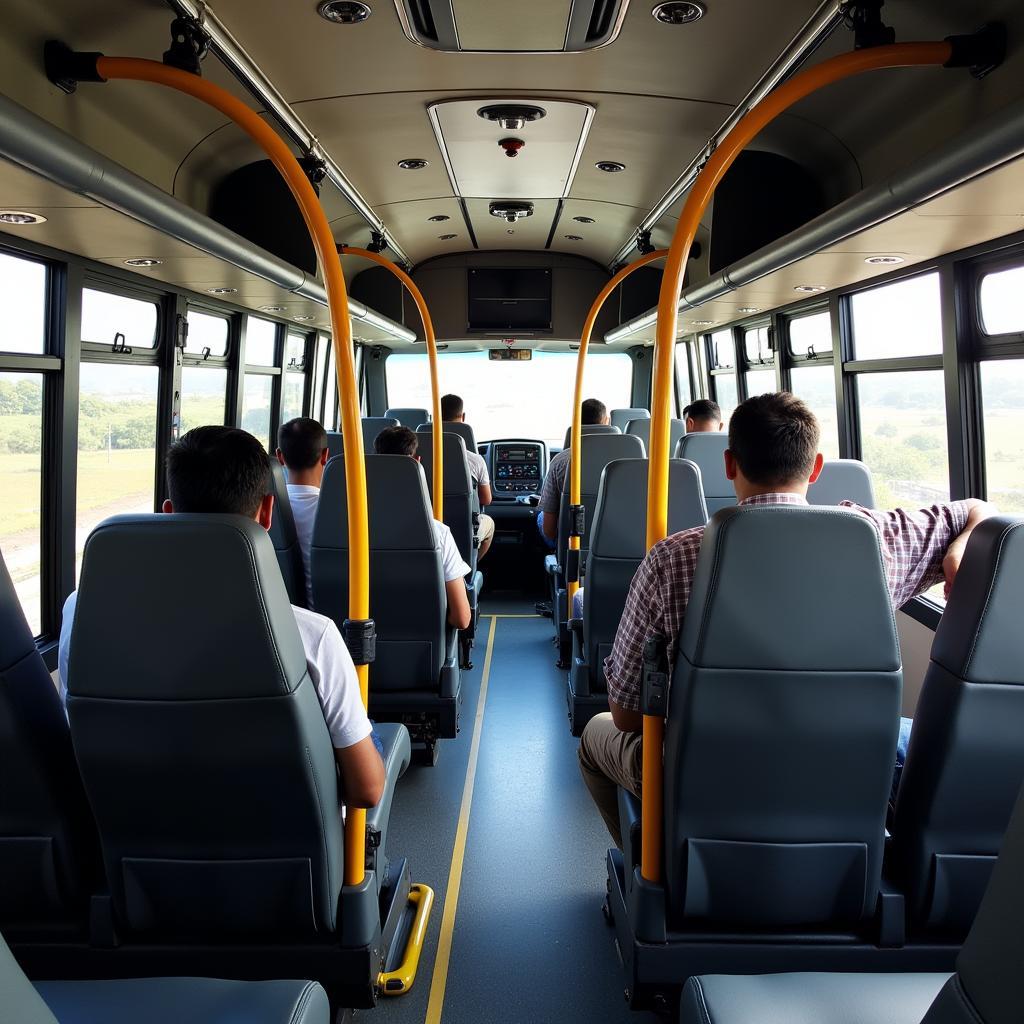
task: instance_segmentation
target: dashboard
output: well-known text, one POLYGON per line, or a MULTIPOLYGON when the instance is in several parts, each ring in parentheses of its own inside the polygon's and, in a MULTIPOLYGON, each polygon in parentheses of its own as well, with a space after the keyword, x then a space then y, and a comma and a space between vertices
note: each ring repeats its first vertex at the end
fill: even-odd
POLYGON ((486 457, 491 477, 493 494, 496 501, 514 501, 518 496, 539 492, 547 466, 547 445, 541 441, 513 439, 489 442, 486 457))

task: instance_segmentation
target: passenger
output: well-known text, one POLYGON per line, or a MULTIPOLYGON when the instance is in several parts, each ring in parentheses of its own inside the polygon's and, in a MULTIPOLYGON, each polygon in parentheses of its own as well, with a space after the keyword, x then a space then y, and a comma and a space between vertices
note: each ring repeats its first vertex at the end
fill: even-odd
MULTIPOLYGON (((247 516, 268 530, 271 525, 274 499, 271 487, 271 462, 263 446, 249 432, 226 426, 202 426, 189 431, 167 451, 168 500, 163 503, 164 513, 226 513, 247 516)), ((376 806, 384 792, 385 774, 381 751, 364 708, 353 661, 333 620, 293 605, 293 612, 305 653, 308 671, 317 693, 338 764, 344 802, 349 806, 367 808, 376 806)), ((77 592, 71 594, 64 605, 58 656, 61 701, 66 704, 69 654, 77 592)), ((159 591, 159 581, 153 581, 155 607, 159 591)), ((181 637, 168 637, 168 643, 182 643, 181 637)))
MULTIPOLYGON (((541 491, 537 524, 542 537, 549 548, 554 549, 557 543, 559 513, 564 482, 569 469, 570 451, 568 447, 552 458, 541 491)), ((606 425, 610 423, 610 417, 606 406, 597 399, 587 399, 582 403, 581 410, 582 425, 606 425)))
POLYGON ((308 609, 314 609, 310 562, 310 552, 314 525, 324 470, 329 454, 325 429, 317 420, 300 416, 285 423, 279 429, 276 456, 279 463, 287 469, 287 490, 302 558, 308 609))
MULTIPOLYGON (((466 453, 467 466, 474 485, 476 486, 481 510, 492 503, 492 492, 486 462, 480 454, 467 448, 466 453)), ((465 422, 464 404, 461 397, 453 394, 449 394, 441 397, 441 413, 443 422, 465 422)), ((495 525, 493 518, 480 511, 477 533, 479 543, 478 560, 483 558, 489 549, 494 535, 495 525)))
MULTIPOLYGON (((472 568, 463 561, 449 527, 435 519, 431 519, 434 535, 441 552, 441 558, 447 598, 447 622, 457 629, 465 629, 471 624, 472 616, 466 589, 465 578, 472 568)), ((380 455, 406 455, 419 462, 417 436, 408 427, 396 426, 387 428, 378 435, 374 443, 375 452, 380 455)))
POLYGON ((720 406, 715 402, 704 398, 693 402, 684 409, 682 416, 685 423, 686 433, 721 431, 724 426, 720 406))
MULTIPOLYGON (((590 720, 581 737, 579 757, 583 778, 616 844, 621 847, 616 791, 620 785, 639 797, 641 782, 642 715, 640 709, 641 678, 645 641, 655 635, 668 638, 668 658, 673 661, 705 527, 698 527, 666 537, 650 550, 631 583, 610 656, 604 662, 610 710, 590 720)), ((726 475, 733 481, 740 507, 777 504, 806 505, 807 487, 821 472, 822 456, 818 451, 819 427, 815 416, 801 400, 786 392, 751 397, 734 411, 729 428, 729 447, 725 454, 726 475)), ((959 567, 969 535, 978 523, 996 512, 986 502, 969 500, 938 504, 918 511, 875 511, 847 502, 842 503, 870 520, 877 529, 891 603, 894 610, 944 578, 947 594, 959 567)), ((896 771, 902 770, 911 721, 903 719, 896 771)))

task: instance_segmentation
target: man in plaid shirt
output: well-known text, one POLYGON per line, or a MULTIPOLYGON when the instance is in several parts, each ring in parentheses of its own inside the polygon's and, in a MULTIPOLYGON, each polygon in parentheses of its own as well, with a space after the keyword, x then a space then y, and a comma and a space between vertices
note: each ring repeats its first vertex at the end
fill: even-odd
MULTIPOLYGON (((611 653, 604 663, 611 711, 592 718, 582 734, 579 755, 583 778, 616 844, 621 847, 617 802, 619 785, 640 796, 642 727, 640 699, 645 640, 657 634, 668 639, 668 659, 672 665, 696 567, 704 526, 670 535, 651 548, 632 581, 611 653)), ((786 391, 749 398, 734 411, 729 428, 729 449, 725 452, 726 474, 733 481, 740 506, 791 504, 806 505, 806 493, 821 471, 823 457, 818 451, 820 432, 816 417, 804 403, 786 391)), ((846 501, 842 504, 867 517, 876 527, 892 606, 896 609, 944 579, 947 595, 973 528, 995 511, 983 501, 969 499, 912 511, 877 512, 846 501)), ((911 722, 902 722, 897 768, 902 768, 911 722)))

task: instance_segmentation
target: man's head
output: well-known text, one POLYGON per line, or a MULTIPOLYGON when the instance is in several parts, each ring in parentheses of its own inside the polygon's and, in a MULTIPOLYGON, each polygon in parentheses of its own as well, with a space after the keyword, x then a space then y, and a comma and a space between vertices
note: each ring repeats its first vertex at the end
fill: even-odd
POLYGON ((271 467, 269 456, 260 442, 246 431, 226 426, 202 426, 189 431, 169 448, 166 464, 169 499, 162 505, 165 512, 190 513, 231 513, 253 518, 269 529, 273 505, 271 467))
POLYGON ((460 396, 453 394, 448 394, 441 397, 440 401, 441 409, 441 417, 443 422, 465 422, 464 401, 460 396))
POLYGON ((704 398, 693 402, 684 409, 682 415, 687 433, 720 431, 723 427, 723 423, 720 406, 715 402, 704 398))
POLYGON ((323 475, 323 469, 329 457, 326 432, 319 422, 309 417, 299 417, 291 420, 281 426, 278 433, 278 447, 276 453, 278 461, 289 470, 289 482, 319 486, 323 475))
POLYGON ((583 425, 596 425, 601 424, 606 425, 610 423, 610 418, 606 406, 599 400, 591 398, 583 401, 581 407, 581 421, 583 425))
POLYGON ((752 494, 781 491, 805 494, 808 486, 820 473, 823 459, 819 451, 820 430, 816 417, 806 404, 789 392, 778 392, 756 396, 740 404, 732 414, 729 429, 729 447, 725 454, 726 476, 733 481, 740 500, 752 494))
POLYGON ((418 441, 415 433, 407 427, 401 426, 388 427, 379 433, 374 442, 374 451, 380 455, 403 455, 418 459, 418 441))

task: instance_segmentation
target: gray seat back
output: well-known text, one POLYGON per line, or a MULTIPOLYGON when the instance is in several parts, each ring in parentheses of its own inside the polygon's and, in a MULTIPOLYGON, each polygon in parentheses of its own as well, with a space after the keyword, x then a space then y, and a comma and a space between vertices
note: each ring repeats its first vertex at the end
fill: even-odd
MULTIPOLYGON (((376 657, 370 671, 371 691, 436 691, 445 654, 447 606, 440 551, 435 540, 425 478, 420 464, 407 456, 369 455, 366 460, 370 550, 370 613, 377 626, 376 657)), ((331 459, 325 470, 314 528, 311 561, 314 602, 318 611, 334 619, 340 627, 348 616, 348 541, 345 473, 343 459, 331 459)))
MULTIPOLYGON (((53 1014, 14 958, 2 935, 0 935, 0 1004, 4 1020, 19 1024, 58 1024, 57 1018, 53 1014)), ((10 884, 9 876, 5 876, 5 885, 10 884)))
POLYGON ((430 411, 424 408, 400 407, 386 409, 385 417, 397 420, 400 425, 415 430, 422 423, 430 422, 431 418, 430 411))
MULTIPOLYGON (((362 428, 364 451, 370 453, 374 452, 374 443, 378 435, 385 429, 400 425, 396 418, 388 416, 381 417, 362 417, 362 428)), ((341 453, 331 452, 331 456, 341 453)))
POLYGON ((867 508, 876 508, 876 503, 870 471, 866 465, 858 460, 849 459, 825 460, 819 478, 808 487, 807 500, 812 505, 838 505, 841 501, 849 500, 867 508))
MULTIPOLYGON (((642 418, 628 422, 624 433, 639 437, 642 441, 648 453, 650 452, 650 442, 651 418, 642 418)), ((679 440, 685 435, 685 423, 681 420, 673 418, 670 422, 669 453, 675 453, 679 440)))
POLYGON ((633 407, 613 409, 609 412, 611 425, 616 427, 623 432, 627 432, 627 426, 631 421, 650 418, 650 411, 644 408, 633 407))
POLYGON ((725 475, 724 454, 728 446, 728 436, 726 431, 685 433, 678 441, 674 457, 695 462, 700 468, 706 503, 709 515, 736 504, 736 497, 733 485, 725 475))
POLYGON ((931 659, 914 717, 914 728, 895 808, 893 854, 907 889, 911 912, 924 924, 964 934, 980 902, 1024 775, 1024 660, 1021 656, 1021 609, 1024 605, 1024 519, 997 516, 981 523, 973 532, 933 642, 931 659))
MULTIPOLYGON (((617 426, 606 424, 582 424, 581 429, 583 435, 598 434, 618 434, 622 433, 621 429, 617 426)), ((569 448, 571 444, 571 425, 566 431, 563 444, 563 449, 569 448)))
POLYGON ((343 851, 333 748, 268 532, 249 518, 230 515, 135 515, 110 518, 96 528, 86 543, 70 650, 68 709, 75 752, 98 826, 116 920, 123 930, 160 935, 305 934, 334 932, 343 874, 343 851), (110 643, 111 613, 116 612, 118 642, 110 643))
POLYGON ((273 493, 275 498, 270 536, 289 598, 292 604, 306 608, 305 574, 300 546, 293 517, 284 469, 276 460, 272 460, 273 493))
MULTIPOLYGON (((326 431, 329 456, 332 459, 344 455, 344 441, 342 431, 326 431)), ((372 451, 372 447, 364 450, 372 451)))
POLYGON ((7 568, 0 557, 0 921, 4 926, 41 924, 84 914, 87 887, 99 863, 95 833, 72 749, 69 730, 55 686, 38 651, 7 568))
POLYGON ((714 515, 705 531, 680 638, 669 702, 665 749, 665 873, 671 918, 676 923, 697 918, 741 928, 825 927, 859 921, 875 910, 881 869, 885 817, 897 741, 902 675, 895 627, 876 530, 866 518, 846 510, 781 505, 726 509, 714 515))
MULTIPOLYGON (((610 653, 630 583, 646 553, 646 521, 649 462, 645 459, 622 459, 608 463, 601 478, 590 536, 584 594, 584 648, 590 669, 590 690, 600 692, 604 687, 603 661, 610 653)), ((674 533, 706 524, 707 516, 698 469, 695 464, 680 460, 669 460, 669 532, 674 533)))
MULTIPOLYGON (((443 423, 443 431, 450 432, 459 435, 463 440, 466 450, 471 452, 478 453, 478 448, 473 429, 468 423, 461 421, 447 421, 443 423)), ((419 431, 425 428, 429 424, 420 424, 419 431)))
MULTIPOLYGON (((478 496, 467 466, 466 450, 460 434, 444 432, 442 436, 443 442, 443 521, 451 530, 460 553, 466 563, 473 567, 476 561, 474 514, 478 511, 478 496)), ((417 432, 418 450, 430 500, 433 501, 433 436, 431 428, 427 427, 417 432)))

